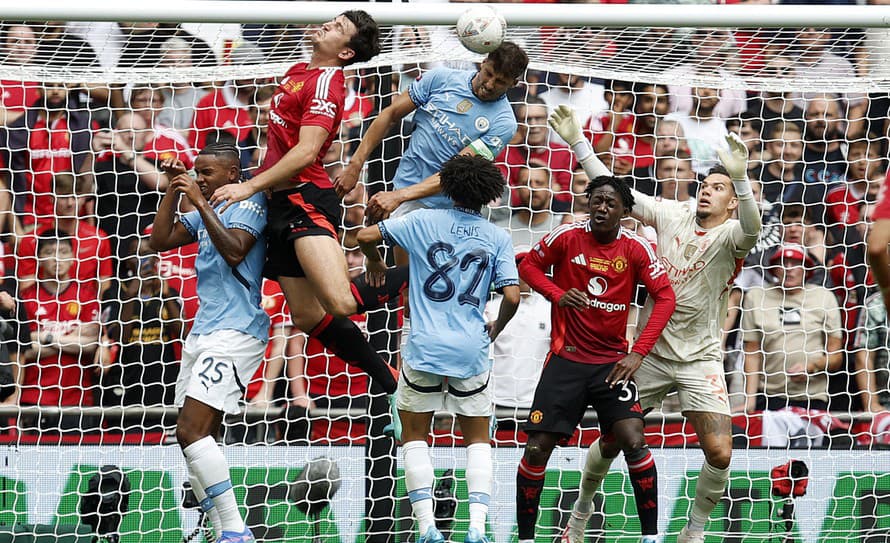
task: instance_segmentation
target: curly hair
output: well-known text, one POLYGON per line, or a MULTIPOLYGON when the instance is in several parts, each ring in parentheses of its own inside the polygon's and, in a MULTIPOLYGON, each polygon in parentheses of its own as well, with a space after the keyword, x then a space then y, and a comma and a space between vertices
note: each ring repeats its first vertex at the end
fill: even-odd
POLYGON ((440 171, 440 181, 442 192, 451 199, 459 206, 475 210, 479 210, 485 205, 499 197, 503 194, 506 182, 499 169, 490 161, 480 156, 458 155, 445 162, 440 171))
POLYGON ((351 39, 347 45, 356 53, 346 64, 348 65, 357 62, 364 62, 369 60, 380 53, 380 33, 378 25, 371 15, 362 10, 350 10, 341 13, 347 18, 356 26, 356 33, 351 39))
POLYGON ((635 202, 630 185, 625 178, 614 176, 598 176, 589 182, 585 190, 585 194, 589 200, 594 190, 607 185, 613 187, 619 195, 626 210, 629 211, 633 208, 635 202))
POLYGON ((495 72, 516 79, 520 79, 525 72, 529 62, 529 58, 523 49, 513 42, 505 41, 496 49, 487 55, 486 61, 490 61, 495 72))

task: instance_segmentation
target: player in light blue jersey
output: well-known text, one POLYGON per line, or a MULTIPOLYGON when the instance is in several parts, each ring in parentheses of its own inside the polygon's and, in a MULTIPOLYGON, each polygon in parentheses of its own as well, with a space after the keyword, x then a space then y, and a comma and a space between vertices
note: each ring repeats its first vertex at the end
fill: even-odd
POLYGON ((380 281, 386 269, 376 244, 384 239, 402 248, 409 254, 409 284, 414 322, 403 356, 403 364, 397 391, 397 405, 401 421, 406 485, 421 536, 420 543, 442 543, 445 539, 435 527, 432 489, 434 474, 427 443, 433 413, 440 408, 457 414, 466 447, 467 462, 466 473, 469 498, 470 526, 465 542, 472 543, 487 541, 484 535, 492 477, 489 419, 492 413, 492 395, 488 385, 490 370, 489 346, 513 316, 520 301, 519 281, 511 239, 506 232, 481 217, 480 209, 503 191, 505 182, 499 171, 490 161, 478 156, 456 156, 441 167, 441 191, 454 202, 454 208, 418 210, 402 217, 388 219, 359 231, 358 240, 368 260, 368 273, 371 280, 380 281), (485 322, 483 312, 491 286, 505 295, 497 319, 489 324, 485 322))
POLYGON ((478 72, 439 68, 422 75, 373 121, 348 164, 334 180, 334 185, 340 195, 350 192, 358 181, 364 163, 394 125, 413 111, 415 127, 408 147, 401 159, 393 183, 396 191, 376 193, 370 200, 367 209, 368 217, 375 222, 393 214, 398 216, 419 208, 451 208, 452 202, 442 193, 439 178, 439 170, 446 161, 459 154, 477 155, 493 160, 514 136, 517 124, 506 94, 525 72, 528 62, 527 54, 513 42, 505 42, 483 60, 478 72))
POLYGON ((203 148, 195 162, 196 180, 190 177, 180 162, 163 164, 172 180, 160 204, 151 232, 150 245, 154 250, 164 251, 197 241, 200 249, 196 260, 197 290, 200 306, 190 333, 185 342, 176 390, 176 402, 181 408, 177 423, 176 436, 185 456, 193 489, 217 534, 217 543, 247 543, 256 541, 238 511, 225 457, 216 442, 224 413, 239 413, 244 386, 260 366, 268 339, 269 318, 261 307, 261 274, 265 259, 265 241, 263 234, 267 220, 267 205, 264 193, 257 193, 220 213, 223 202, 212 208, 208 200, 218 187, 241 181, 240 154, 233 145, 216 144, 203 148), (179 195, 185 196, 197 209, 175 220, 179 195))

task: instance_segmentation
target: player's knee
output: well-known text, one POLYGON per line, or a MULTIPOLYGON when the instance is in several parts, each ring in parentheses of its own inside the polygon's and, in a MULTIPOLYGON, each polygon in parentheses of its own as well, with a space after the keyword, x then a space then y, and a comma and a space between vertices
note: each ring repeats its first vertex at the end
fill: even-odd
POLYGON ((628 460, 632 460, 632 456, 638 455, 642 450, 644 454, 647 447, 644 436, 642 434, 638 435, 631 434, 622 437, 619 444, 621 449, 628 460))
POLYGON ((335 318, 347 318, 354 314, 356 310, 356 303, 354 298, 351 296, 333 296, 322 300, 322 304, 328 314, 329 314, 335 318))
POLYGON ((177 442, 182 449, 184 449, 193 443, 203 438, 204 437, 198 429, 193 426, 183 422, 178 422, 176 428, 176 436, 177 442))
POLYGON ((539 440, 534 440, 530 439, 525 448, 524 455, 526 460, 529 464, 539 466, 547 464, 550 455, 552 451, 553 447, 539 440))
POLYGON ((706 461, 715 468, 720 469, 725 469, 730 466, 732 450, 731 447, 718 447, 711 450, 705 450, 706 461))

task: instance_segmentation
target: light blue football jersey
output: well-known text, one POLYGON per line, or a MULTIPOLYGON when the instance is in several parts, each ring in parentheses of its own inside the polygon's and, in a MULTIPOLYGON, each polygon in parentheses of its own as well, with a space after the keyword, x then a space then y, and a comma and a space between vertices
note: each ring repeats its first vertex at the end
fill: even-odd
POLYGON ((409 252, 410 278, 411 330, 402 358, 412 369, 449 377, 464 378, 478 375, 490 369, 491 364, 488 354, 489 338, 485 329, 484 310, 492 284, 497 290, 509 285, 518 285, 518 273, 510 237, 507 232, 484 219, 478 213, 460 208, 446 209, 421 209, 399 218, 382 221, 378 225, 385 239, 409 252))
POLYGON ((181 216, 181 222, 199 244, 199 252, 196 259, 197 291, 199 306, 191 333, 202 335, 221 330, 236 330, 266 342, 269 336, 269 317, 260 306, 262 273, 265 258, 266 242, 263 234, 267 221, 267 205, 264 193, 258 193, 247 199, 233 205, 219 217, 225 227, 245 230, 256 238, 256 242, 242 261, 235 267, 230 266, 221 255, 210 238, 200 215, 196 210, 181 216))
MULTIPOLYGON (((506 95, 489 102, 479 100, 472 92, 471 81, 477 72, 442 68, 438 68, 425 73, 409 87, 408 92, 417 109, 414 114, 415 128, 411 135, 409 145, 401 160, 393 181, 396 189, 416 184, 438 172, 444 163, 475 141, 476 152, 492 160, 501 152, 516 132, 517 125, 513 112, 506 95)), ((418 200, 428 208, 450 208, 454 203, 442 193, 418 200)))

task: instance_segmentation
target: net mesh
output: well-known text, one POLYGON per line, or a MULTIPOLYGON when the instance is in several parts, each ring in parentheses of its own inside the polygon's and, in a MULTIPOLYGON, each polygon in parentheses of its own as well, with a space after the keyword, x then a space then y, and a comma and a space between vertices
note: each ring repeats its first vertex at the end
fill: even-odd
MULTIPOLYGON (((865 265, 863 242, 887 168, 887 31, 881 29, 509 28, 508 37, 526 48, 531 69, 511 95, 520 129, 498 162, 508 179, 510 190, 485 213, 511 233, 517 251, 526 250, 556 225, 585 216, 584 176, 546 122, 547 112, 560 102, 574 105, 599 156, 616 173, 630 176, 639 191, 694 204, 698 178, 717 162, 713 151, 728 130, 739 132, 750 151, 749 171, 764 215, 764 232, 738 276, 726 324, 726 373, 736 446, 728 492, 714 513, 707 531, 738 540, 764 540, 784 533, 780 500, 772 496, 769 469, 795 456, 811 465, 811 493, 799 499, 793 533, 806 542, 883 538, 890 530, 890 471, 882 445, 888 444, 887 318, 865 265), (775 288, 775 248, 805 248, 807 286, 803 298, 775 288), (777 410, 782 398, 791 399, 796 409, 777 410)), ((204 139, 235 139, 248 173, 263 160, 268 112, 276 81, 292 63, 309 58, 306 25, 175 25, 6 21, 2 26, 2 217, 5 282, 17 302, 6 323, 20 386, 4 410, 0 540, 18 532, 56 531, 58 542, 75 538, 90 480, 103 465, 118 465, 131 483, 129 509, 116 529, 124 542, 200 540, 197 511, 180 505, 186 471, 174 438, 173 388, 184 337, 197 312, 194 245, 153 256, 144 240, 168 181, 157 165, 174 156, 190 166, 204 139)), ((365 378, 294 328, 279 289, 267 283, 262 300, 274 327, 263 366, 246 386, 248 415, 225 421, 224 447, 243 514, 259 540, 414 538, 402 469, 390 442, 376 438, 387 409, 365 378), (304 465, 319 455, 336 460, 342 482, 330 506, 315 518, 299 508, 293 489, 304 465)), ((526 436, 519 430, 550 343, 549 304, 531 293, 494 349, 493 386, 499 418, 489 531, 497 541, 510 541, 515 531, 515 473, 526 436)), ((468 68, 482 58, 466 51, 447 27, 385 27, 385 49, 372 61, 350 69, 343 127, 324 161, 333 177, 348 160, 383 101, 402 91, 420 74, 440 64, 468 68)), ((660 528, 673 535, 685 524, 702 458, 692 431, 679 416, 677 395, 669 395, 662 414, 650 417, 647 432, 660 472, 660 528)), ((437 512, 457 538, 467 530, 465 456, 454 419, 443 415, 433 424, 437 512), (448 513, 451 494, 460 504, 448 513)), ((341 238, 353 276, 364 268, 354 237, 370 195, 386 187, 410 138, 410 118, 387 137, 359 187, 344 199, 341 238)), ((538 541, 556 538, 569 515, 584 462, 583 449, 565 447, 550 461, 539 522, 538 541)), ((617 462, 597 498, 589 540, 637 541, 639 526, 624 463, 617 462)), ((379 351, 395 360, 402 311, 395 307, 357 319, 379 351)), ((587 446, 597 435, 595 420, 587 418, 569 444, 587 446)), ((629 221, 627 226, 654 240, 654 232, 629 221)), ((496 316, 497 296, 486 310, 496 316)))

